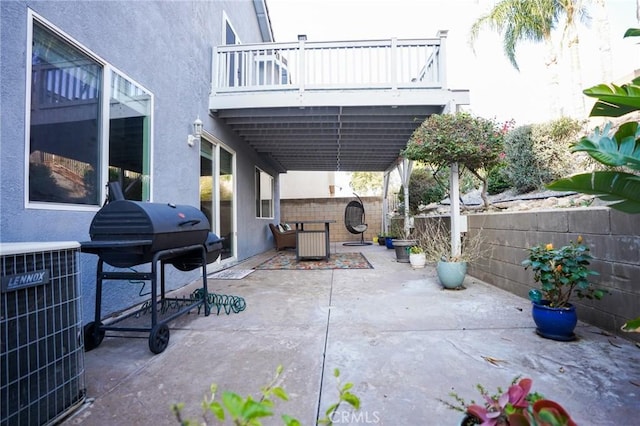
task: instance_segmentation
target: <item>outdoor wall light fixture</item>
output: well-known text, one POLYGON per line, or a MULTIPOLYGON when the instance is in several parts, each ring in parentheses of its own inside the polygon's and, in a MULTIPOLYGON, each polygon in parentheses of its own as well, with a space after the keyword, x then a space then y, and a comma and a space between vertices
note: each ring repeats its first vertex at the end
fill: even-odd
POLYGON ((193 147, 196 141, 200 142, 200 136, 201 138, 203 128, 203 124, 199 117, 199 115, 193 123, 193 135, 189 133, 187 142, 190 147, 193 147))

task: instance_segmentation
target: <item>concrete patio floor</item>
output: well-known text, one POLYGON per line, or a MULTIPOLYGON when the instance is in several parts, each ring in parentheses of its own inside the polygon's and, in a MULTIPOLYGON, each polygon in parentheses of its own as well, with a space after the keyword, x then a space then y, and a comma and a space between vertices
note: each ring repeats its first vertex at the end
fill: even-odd
MULTIPOLYGON (((106 337, 99 347, 85 354, 87 403, 64 424, 105 425, 178 425, 169 408, 172 403, 185 402, 184 417, 202 421, 200 404, 213 382, 222 390, 258 396, 260 389, 270 381, 278 365, 285 367, 279 383, 289 393, 290 401, 276 402, 276 416, 262 421, 266 425, 281 425, 280 414, 286 413, 300 420, 303 425, 313 425, 331 403, 337 401, 336 383, 332 373, 336 367, 341 371, 341 381, 354 383, 353 392, 361 398, 361 412, 353 414, 341 408, 334 419, 336 425, 458 425, 463 415, 440 403, 453 389, 467 399, 479 400, 474 384, 480 383, 493 392, 498 385, 506 389, 515 375, 533 378, 533 389, 561 403, 579 425, 637 425, 640 408, 640 348, 630 341, 604 333, 599 329, 579 322, 576 333, 580 339, 573 342, 548 341, 536 335, 528 301, 468 276, 463 291, 442 290, 431 267, 415 271, 407 264, 395 262, 395 252, 382 246, 348 247, 332 243, 332 251, 362 252, 374 267, 366 270, 257 270, 241 280, 208 280, 210 291, 244 297, 247 304, 245 312, 216 315, 185 315, 172 322, 169 346, 160 355, 151 354, 145 337, 106 337), (496 366, 482 357, 500 359, 496 366)), ((233 269, 251 269, 274 254, 273 250, 236 265, 233 269)))

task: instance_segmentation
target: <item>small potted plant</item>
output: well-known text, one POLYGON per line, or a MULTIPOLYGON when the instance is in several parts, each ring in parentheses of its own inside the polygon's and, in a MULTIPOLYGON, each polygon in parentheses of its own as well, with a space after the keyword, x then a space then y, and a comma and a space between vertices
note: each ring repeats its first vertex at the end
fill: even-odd
POLYGON ((472 235, 466 234, 462 240, 460 254, 452 257, 451 248, 451 237, 449 229, 443 218, 427 218, 417 222, 415 231, 420 247, 424 250, 427 261, 436 263, 436 270, 439 281, 445 289, 464 289, 463 282, 466 276, 467 268, 469 263, 479 258, 482 252, 482 234, 478 232, 472 235))
POLYGON ((410 247, 409 254, 409 259, 411 267, 416 268, 424 268, 426 264, 426 256, 424 250, 419 245, 415 245, 410 247))
POLYGON ((410 235, 409 228, 405 228, 404 221, 398 220, 392 220, 391 228, 393 236, 391 239, 391 246, 395 249, 396 255, 396 261, 402 263, 409 263, 409 252, 410 248, 419 242, 410 235))
POLYGON ((400 263, 410 263, 410 249, 417 244, 417 240, 407 237, 405 238, 397 238, 393 239, 392 243, 396 253, 396 261, 400 263))
POLYGON ((497 393, 492 395, 480 384, 476 385, 477 389, 484 400, 483 404, 476 404, 474 400, 469 404, 455 392, 451 392, 449 396, 454 399, 454 403, 441 400, 447 407, 465 413, 460 426, 485 425, 507 425, 530 426, 554 425, 577 426, 564 408, 557 402, 547 399, 542 395, 536 392, 530 392, 532 385, 532 379, 515 377, 506 393, 499 387, 497 393))
POLYGON ((543 337, 558 340, 575 340, 574 329, 577 323, 577 316, 574 305, 570 301, 574 294, 579 298, 600 299, 607 293, 603 290, 597 289, 589 282, 589 277, 599 273, 589 269, 591 257, 589 249, 584 243, 580 235, 576 241, 557 249, 551 244, 542 244, 529 248, 529 257, 521 262, 525 269, 531 268, 534 273, 534 281, 540 284, 540 289, 532 289, 529 293, 533 308, 532 315, 537 327, 536 332, 543 337))

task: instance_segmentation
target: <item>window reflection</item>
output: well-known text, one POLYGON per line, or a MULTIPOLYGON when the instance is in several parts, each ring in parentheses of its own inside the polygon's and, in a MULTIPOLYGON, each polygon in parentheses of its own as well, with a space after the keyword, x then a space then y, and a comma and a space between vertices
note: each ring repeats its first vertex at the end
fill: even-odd
POLYGON ((211 230, 215 230, 216 226, 213 215, 214 203, 214 194, 213 190, 214 182, 213 176, 214 164, 214 154, 213 147, 211 143, 203 139, 201 143, 200 172, 200 207, 203 212, 209 221, 211 230))
POLYGON ((102 66, 34 21, 33 32, 29 167, 29 199, 34 201, 85 204, 98 204, 99 189, 98 184, 99 145, 100 139, 99 127, 102 66))
POLYGON ((234 256, 233 221, 235 216, 234 209, 234 193, 233 154, 223 148, 220 148, 219 155, 219 187, 220 233, 223 238, 223 249, 221 255, 221 259, 225 259, 234 256))
POLYGON ((148 201, 150 197, 149 190, 149 134, 151 101, 149 94, 135 84, 116 73, 112 73, 111 82, 111 93, 109 117, 109 181, 119 181, 123 190, 126 199, 142 201, 148 201))
POLYGON ((29 163, 29 201, 36 202, 100 205, 101 183, 106 176, 107 159, 101 157, 103 128, 108 125, 108 180, 120 182, 127 199, 150 201, 150 136, 152 103, 150 94, 133 82, 103 66, 43 25, 34 20, 33 31, 29 163), (105 74, 110 87, 110 99, 108 112, 101 109, 105 74))

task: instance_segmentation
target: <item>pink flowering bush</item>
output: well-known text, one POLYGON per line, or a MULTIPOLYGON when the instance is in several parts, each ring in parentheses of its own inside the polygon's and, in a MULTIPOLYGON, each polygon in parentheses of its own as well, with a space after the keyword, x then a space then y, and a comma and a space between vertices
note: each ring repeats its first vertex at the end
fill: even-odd
POLYGON ((486 196, 487 184, 486 175, 490 169, 499 163, 504 156, 503 140, 505 135, 513 126, 513 121, 500 124, 493 120, 473 116, 465 111, 454 114, 433 114, 428 118, 414 131, 401 155, 407 158, 432 165, 438 170, 452 163, 458 163, 467 169, 483 182, 483 199, 488 207, 488 200, 486 196))

